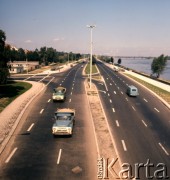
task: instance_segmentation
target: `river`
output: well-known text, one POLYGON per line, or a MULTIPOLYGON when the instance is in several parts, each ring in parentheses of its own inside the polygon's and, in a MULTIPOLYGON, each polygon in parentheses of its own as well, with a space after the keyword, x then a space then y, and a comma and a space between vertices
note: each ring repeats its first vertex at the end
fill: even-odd
MULTIPOLYGON (((153 60, 153 59, 149 58, 151 59, 145 58, 121 58, 122 62, 121 60, 121 65, 134 70, 145 73, 150 75, 152 73, 151 68, 151 64, 153 60)), ((160 76, 160 78, 164 79, 165 80, 169 80, 170 82, 170 59, 169 61, 168 59, 167 64, 163 72, 160 76)), ((114 62, 117 63, 118 58, 114 58, 114 62)))

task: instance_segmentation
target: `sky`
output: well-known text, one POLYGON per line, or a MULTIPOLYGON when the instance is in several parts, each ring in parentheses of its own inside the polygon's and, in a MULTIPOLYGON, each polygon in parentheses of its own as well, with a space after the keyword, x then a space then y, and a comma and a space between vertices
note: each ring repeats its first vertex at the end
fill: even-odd
POLYGON ((31 50, 39 49, 44 46, 48 47, 52 47, 58 51, 81 53, 90 53, 90 35, 91 29, 86 27, 89 25, 96 25, 96 27, 92 29, 93 49, 93 54, 113 56, 158 56, 162 54, 166 55, 170 55, 170 0, 0 0, 0 29, 4 31, 6 35, 6 42, 16 47, 31 50))

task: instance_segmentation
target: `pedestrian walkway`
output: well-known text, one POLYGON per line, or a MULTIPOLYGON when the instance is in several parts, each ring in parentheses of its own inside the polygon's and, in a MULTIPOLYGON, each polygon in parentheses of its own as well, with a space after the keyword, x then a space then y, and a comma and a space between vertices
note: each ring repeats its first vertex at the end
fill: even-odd
POLYGON ((131 71, 127 71, 126 69, 125 73, 136 77, 143 80, 144 81, 145 81, 151 84, 160 88, 169 92, 170 92, 170 85, 160 82, 156 80, 150 78, 136 73, 131 71))

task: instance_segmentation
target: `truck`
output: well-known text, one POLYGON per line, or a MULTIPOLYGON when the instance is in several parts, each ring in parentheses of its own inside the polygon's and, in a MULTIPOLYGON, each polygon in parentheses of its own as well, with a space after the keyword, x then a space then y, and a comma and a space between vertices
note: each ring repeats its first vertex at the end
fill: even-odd
POLYGON ((52 127, 52 132, 53 136, 62 135, 67 135, 72 136, 73 131, 73 127, 75 123, 75 109, 65 108, 60 108, 62 109, 58 109, 55 111, 54 118, 55 121, 52 127))

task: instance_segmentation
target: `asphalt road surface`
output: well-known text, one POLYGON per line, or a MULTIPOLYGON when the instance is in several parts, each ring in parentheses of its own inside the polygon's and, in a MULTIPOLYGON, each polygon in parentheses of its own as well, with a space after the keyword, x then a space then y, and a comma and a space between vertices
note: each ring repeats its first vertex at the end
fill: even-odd
POLYGON ((144 88, 120 73, 114 71, 106 66, 102 63, 98 61, 97 65, 100 72, 104 79, 105 83, 95 82, 98 88, 103 107, 107 117, 116 145, 122 165, 126 163, 130 165, 132 169, 132 176, 136 175, 142 179, 146 179, 153 176, 153 179, 157 179, 154 177, 165 177, 170 176, 170 111, 163 103, 144 88), (126 94, 127 86, 129 85, 135 85, 139 90, 139 97, 130 97, 126 94), (164 163, 165 170, 166 176, 163 172, 157 173, 158 170, 162 169, 164 163), (139 174, 135 174, 135 170, 137 170, 139 174), (140 164, 142 168, 138 168, 140 164), (149 172, 145 172, 147 168, 149 172))
POLYGON ((52 179, 63 180, 80 179, 84 180, 92 179, 96 179, 97 175, 97 157, 96 148, 93 129, 91 124, 92 120, 89 112, 89 108, 84 87, 84 79, 82 75, 82 69, 80 64, 68 70, 59 74, 52 74, 48 76, 44 75, 38 76, 32 76, 16 78, 21 80, 25 79, 42 82, 47 85, 47 90, 38 97, 26 111, 18 127, 1 157, 0 179, 22 180, 33 179, 52 179), (72 137, 62 136, 56 137, 54 138, 51 131, 54 119, 53 120, 54 113, 57 108, 75 108, 76 112, 75 119, 75 124, 72 137), (58 102, 54 103, 52 100, 52 95, 53 89, 59 85, 67 88, 67 96, 65 102, 58 102))
MULTIPOLYGON (((96 152, 96 148, 87 99, 85 94, 81 64, 75 66, 71 69, 59 74, 27 76, 16 78, 21 80, 25 79, 42 82, 47 85, 47 90, 39 96, 27 110, 21 122, 4 153, 1 162, 0 179, 75 179, 85 179, 92 180, 96 179, 97 170, 96 169, 96 163, 97 157, 96 152), (73 137, 62 137, 52 138, 51 129, 53 122, 53 115, 56 108, 76 108, 76 120, 73 137), (61 103, 53 103, 51 99, 53 88, 59 85, 63 86, 67 88, 67 97, 65 102, 61 103), (77 173, 72 171, 75 166, 78 171, 77 173)), ((117 150, 119 155, 118 159, 127 170, 131 179, 135 176, 143 180, 163 176, 162 180, 170 175, 170 110, 158 99, 148 91, 120 73, 114 71, 103 64, 97 61, 97 65, 102 76, 105 82, 94 81, 98 89, 103 108, 113 135, 117 150), (140 95, 136 98, 130 97, 126 94, 127 85, 135 85, 139 90, 140 95)))

